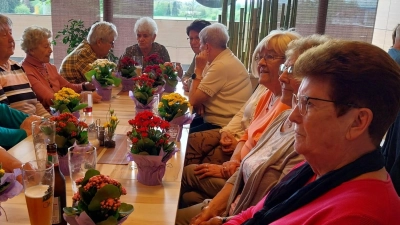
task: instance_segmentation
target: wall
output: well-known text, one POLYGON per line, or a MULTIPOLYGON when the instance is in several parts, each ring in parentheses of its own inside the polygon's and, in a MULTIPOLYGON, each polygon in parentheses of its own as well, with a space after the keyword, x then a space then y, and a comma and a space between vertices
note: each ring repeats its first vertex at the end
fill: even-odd
POLYGON ((379 0, 376 18, 373 39, 371 43, 387 51, 393 44, 392 39, 392 33, 396 25, 400 23, 400 15, 399 11, 400 7, 400 0, 379 0))

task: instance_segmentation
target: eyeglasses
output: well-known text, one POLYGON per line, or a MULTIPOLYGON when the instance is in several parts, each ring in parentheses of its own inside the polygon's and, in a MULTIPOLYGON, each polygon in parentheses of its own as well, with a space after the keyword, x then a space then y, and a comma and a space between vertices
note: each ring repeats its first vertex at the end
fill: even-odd
POLYGON ((262 58, 266 61, 272 61, 278 59, 285 59, 285 56, 276 56, 268 54, 267 55, 261 56, 256 56, 255 58, 256 62, 259 62, 262 58))
POLYGON ((344 105, 350 107, 357 108, 358 106, 354 104, 350 103, 342 103, 335 101, 317 98, 307 96, 303 95, 298 97, 297 96, 296 94, 293 94, 293 101, 292 99, 293 106, 297 105, 298 108, 301 115, 304 116, 307 114, 309 106, 312 104, 308 102, 310 101, 308 100, 315 100, 327 102, 331 102, 337 104, 344 105))
POLYGON ((188 37, 187 40, 189 40, 189 42, 195 41, 199 41, 201 39, 198 37, 192 38, 188 37))
POLYGON ((294 66, 287 66, 289 67, 285 66, 287 65, 281 64, 279 68, 279 75, 280 75, 286 70, 288 74, 292 74, 291 75, 293 74, 293 70, 294 66))

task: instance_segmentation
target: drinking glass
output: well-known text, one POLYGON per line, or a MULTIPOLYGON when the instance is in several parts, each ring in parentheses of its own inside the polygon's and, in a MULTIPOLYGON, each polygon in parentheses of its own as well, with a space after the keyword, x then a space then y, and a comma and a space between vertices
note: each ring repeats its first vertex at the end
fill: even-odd
POLYGON ((30 221, 30 225, 50 225, 52 221, 54 190, 54 164, 46 160, 35 160, 26 163, 22 165, 22 171, 24 190, 27 207, 30 221))
POLYGON ((135 71, 136 75, 139 76, 142 74, 143 60, 143 56, 134 56, 132 57, 134 61, 138 63, 138 65, 135 65, 136 70, 135 71))
POLYGON ((73 193, 78 193, 78 188, 75 181, 79 178, 83 178, 87 170, 92 169, 96 169, 97 157, 97 152, 95 147, 89 144, 85 145, 78 145, 68 148, 68 162, 69 168, 72 187, 73 193))
POLYGON ((34 146, 35 153, 36 157, 36 160, 47 160, 47 145, 55 143, 55 133, 56 121, 44 120, 42 121, 36 121, 32 122, 32 135, 34 146))

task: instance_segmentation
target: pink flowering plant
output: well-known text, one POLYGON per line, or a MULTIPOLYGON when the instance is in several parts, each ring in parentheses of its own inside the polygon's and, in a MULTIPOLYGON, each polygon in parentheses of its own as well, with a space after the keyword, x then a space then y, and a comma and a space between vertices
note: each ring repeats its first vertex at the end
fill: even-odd
POLYGON ((85 177, 77 179, 76 182, 79 188, 78 192, 73 195, 73 207, 65 207, 63 210, 65 214, 64 216, 68 222, 72 219, 77 220, 76 216, 87 218, 87 220, 77 224, 91 224, 92 221, 94 224, 111 225, 119 224, 124 221, 133 210, 134 209, 131 204, 121 203, 120 199, 121 195, 126 195, 126 189, 116 180, 101 174, 98 170, 90 169, 86 172, 85 177), (86 221, 88 220, 87 215, 91 221, 86 221))

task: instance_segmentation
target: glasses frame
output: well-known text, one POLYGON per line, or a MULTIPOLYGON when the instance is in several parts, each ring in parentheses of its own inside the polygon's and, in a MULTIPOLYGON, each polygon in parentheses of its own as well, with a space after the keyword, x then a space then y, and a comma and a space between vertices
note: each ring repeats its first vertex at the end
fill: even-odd
POLYGON ((267 54, 263 56, 259 56, 259 55, 255 57, 255 61, 258 62, 262 61, 260 60, 263 59, 265 60, 263 61, 271 61, 279 59, 284 59, 287 57, 283 56, 276 56, 271 54, 267 54))
POLYGON ((289 74, 293 75, 293 71, 294 67, 292 64, 292 66, 288 66, 288 68, 285 64, 281 64, 279 67, 279 75, 284 74, 282 73, 286 70, 288 74, 289 74))
POLYGON ((335 101, 324 99, 306 96, 307 95, 302 95, 298 97, 297 96, 297 95, 293 93, 292 104, 297 106, 301 115, 304 116, 307 114, 308 110, 308 104, 309 100, 315 100, 319 101, 330 102, 339 105, 344 105, 353 108, 360 108, 356 105, 351 103, 343 103, 335 101), (304 104, 300 101, 299 97, 305 99, 304 104))

